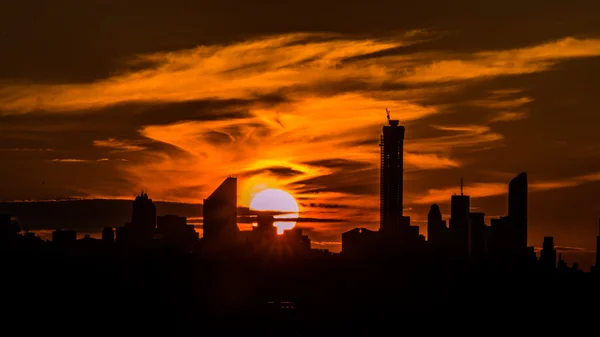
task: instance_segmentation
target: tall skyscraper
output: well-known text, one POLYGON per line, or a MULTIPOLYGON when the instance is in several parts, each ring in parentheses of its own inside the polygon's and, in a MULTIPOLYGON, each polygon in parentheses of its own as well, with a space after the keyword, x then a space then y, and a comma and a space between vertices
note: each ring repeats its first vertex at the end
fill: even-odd
POLYGON ((399 125, 399 120, 389 120, 388 114, 388 121, 389 125, 383 127, 380 145, 381 162, 380 173, 380 230, 384 230, 387 228, 398 228, 402 222, 403 198, 403 147, 405 131, 404 126, 399 125))
POLYGON ((596 242, 596 252, 595 267, 597 272, 600 272, 600 218, 599 220, 599 231, 596 242))
POLYGON ((102 237, 102 241, 106 244, 114 244, 115 240, 115 235, 114 231, 112 227, 105 227, 103 228, 102 237))
POLYGON ((451 198, 451 207, 450 230, 452 237, 453 244, 458 254, 463 258, 467 258, 470 256, 471 248, 470 242, 471 238, 470 217, 470 197, 463 194, 462 181, 461 179, 461 195, 453 195, 451 198))
POLYGON ((152 240, 156 226, 156 207, 153 201, 148 197, 147 193, 143 192, 135 198, 133 203, 132 212, 132 220, 129 226, 131 231, 129 232, 133 239, 138 240, 152 240))
POLYGON ((487 230, 485 222, 485 213, 479 212, 470 213, 469 239, 469 243, 471 255, 471 259, 475 262, 479 262, 483 261, 487 254, 487 230))
POLYGON ((509 184, 508 199, 508 216, 515 236, 514 239, 514 245, 515 253, 525 252, 527 248, 527 233, 528 187, 527 174, 524 172, 513 178, 509 184))
POLYGON ((233 177, 227 177, 221 184, 208 198, 204 199, 203 210, 203 236, 206 240, 225 244, 235 242, 239 231, 237 224, 237 178, 233 177))
POLYGON ((553 271, 557 268, 556 252, 552 236, 544 237, 543 246, 540 256, 540 263, 542 270, 547 271, 553 271))
POLYGON ((441 248, 447 241, 447 236, 448 236, 446 224, 442 219, 442 214, 438 205, 432 205, 428 214, 428 223, 427 225, 428 241, 432 248, 437 249, 441 248))

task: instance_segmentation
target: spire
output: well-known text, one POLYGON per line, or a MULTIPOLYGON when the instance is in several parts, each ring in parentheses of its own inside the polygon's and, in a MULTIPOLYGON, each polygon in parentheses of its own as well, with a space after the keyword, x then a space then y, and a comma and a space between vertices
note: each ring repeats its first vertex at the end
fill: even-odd
POLYGON ((464 189, 463 182, 463 178, 461 178, 460 189, 461 196, 463 196, 463 187, 464 189))

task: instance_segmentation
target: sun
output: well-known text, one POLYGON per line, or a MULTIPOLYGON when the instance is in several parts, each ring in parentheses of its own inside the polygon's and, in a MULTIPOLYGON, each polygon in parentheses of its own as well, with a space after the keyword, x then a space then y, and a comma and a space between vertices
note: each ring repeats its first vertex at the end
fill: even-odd
MULTIPOLYGON (((287 214, 279 214, 274 216, 275 219, 297 218, 299 214, 299 209, 298 204, 293 196, 284 190, 271 188, 270 189, 266 189, 256 194, 252 199, 250 203, 250 210, 265 211, 284 212, 287 214)), ((277 228, 279 234, 282 234, 284 230, 293 228, 297 222, 294 221, 275 221, 274 224, 277 228)))

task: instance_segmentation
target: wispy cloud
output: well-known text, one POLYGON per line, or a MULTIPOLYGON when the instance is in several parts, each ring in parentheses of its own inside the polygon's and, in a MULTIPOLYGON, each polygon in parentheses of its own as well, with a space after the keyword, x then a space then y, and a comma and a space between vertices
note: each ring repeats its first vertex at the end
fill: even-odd
POLYGON ((80 159, 68 158, 65 158, 61 159, 53 159, 50 161, 54 162, 71 163, 76 163, 89 162, 89 160, 80 159))
POLYGON ((454 168, 462 166, 458 161, 432 153, 428 154, 416 154, 407 152, 404 157, 407 167, 413 166, 419 169, 433 169, 454 168))
POLYGON ((465 147, 480 148, 485 147, 492 143, 502 140, 504 137, 500 134, 492 131, 491 127, 484 125, 431 125, 432 128, 442 131, 446 131, 451 134, 435 137, 413 139, 412 142, 406 144, 407 151, 418 151, 425 148, 429 151, 433 151, 444 154, 448 149, 465 147))
POLYGON ((0 148, 0 152, 51 152, 55 150, 51 148, 0 148))
POLYGON ((504 122, 521 120, 526 118, 527 117, 527 113, 523 112, 501 112, 496 114, 490 119, 491 124, 492 123, 499 122, 504 122))
POLYGON ((119 152, 140 151, 146 148, 143 146, 139 145, 139 141, 120 140, 113 138, 109 138, 105 140, 94 140, 93 145, 99 147, 113 148, 115 152, 119 152))
MULTIPOLYGON (((229 99, 236 98, 246 98, 292 88, 308 88, 326 84, 338 86, 342 83, 359 81, 365 84, 442 82, 477 78, 530 73, 547 70, 561 60, 600 55, 600 40, 567 38, 531 47, 498 51, 487 51, 452 58, 442 53, 432 55, 412 54, 394 55, 372 58, 356 58, 414 43, 402 35, 396 40, 352 39, 332 35, 330 39, 310 41, 312 34, 289 34, 247 41, 232 45, 204 46, 184 51, 141 55, 130 62, 157 64, 154 68, 118 75, 109 79, 88 84, 43 85, 33 84, 8 86, 1 91, 0 108, 5 111, 25 112, 40 109, 51 111, 79 110, 133 101, 144 101, 177 102, 213 98, 229 99)), ((296 95, 301 94, 302 90, 296 90, 296 95)))
MULTIPOLYGON (((600 173, 594 173, 566 179, 551 181, 534 181, 529 184, 529 190, 533 192, 557 189, 577 186, 587 183, 600 181, 600 173)), ((486 182, 484 183, 474 183, 465 185, 465 193, 473 198, 480 198, 508 194, 508 183, 494 182, 486 182)), ((440 189, 431 189, 413 201, 417 204, 430 204, 449 201, 451 195, 456 194, 460 189, 459 185, 440 189)))
MULTIPOLYGON (((390 39, 381 39, 325 34, 290 34, 251 39, 236 43, 205 46, 184 50, 138 55, 129 60, 132 69, 96 81, 58 84, 40 83, 9 83, 0 87, 0 115, 7 118, 59 116, 62 124, 52 130, 75 130, 79 125, 69 123, 65 116, 80 118, 118 112, 135 119, 135 124, 113 130, 111 123, 106 132, 91 133, 82 152, 64 152, 67 157, 51 160, 58 163, 105 163, 98 166, 130 160, 117 166, 129 185, 150 188, 155 199, 197 202, 208 195, 228 175, 240 176, 240 205, 247 205, 254 194, 264 188, 284 188, 293 193, 303 205, 302 216, 335 219, 340 211, 365 226, 376 225, 379 200, 376 196, 379 161, 378 138, 385 120, 385 107, 407 127, 405 158, 407 171, 425 175, 437 170, 453 175, 457 169, 468 170, 474 151, 484 151, 507 143, 500 124, 534 116, 529 109, 540 101, 536 94, 509 81, 486 87, 475 95, 465 92, 488 79, 505 80, 508 75, 530 74, 550 70, 561 61, 600 55, 600 40, 567 38, 522 48, 461 53, 444 50, 420 52, 404 47, 418 43, 414 36, 427 37, 430 32, 420 31, 390 39), (462 106, 472 114, 461 119, 451 113, 462 106), (162 107, 148 116, 132 107, 162 107), (451 104, 435 99, 445 95, 454 97, 451 104), (127 159, 113 158, 129 151, 127 159)), ((474 198, 506 194, 507 183, 493 178, 468 185, 466 191, 474 198)), ((571 179, 532 182, 531 191, 563 188, 600 180, 596 173, 571 179)), ((407 201, 422 204, 447 201, 450 195, 458 191, 458 185, 428 190, 407 201)), ((320 229, 347 229, 348 224, 325 223, 320 229)), ((48 126, 33 124, 37 133, 48 126)), ((77 165, 65 165, 61 169, 80 169, 77 165)))
POLYGON ((435 61, 427 65, 419 66, 411 70, 409 75, 402 80, 416 83, 467 80, 484 77, 525 74, 544 71, 549 69, 562 59, 567 59, 596 56, 600 55, 600 39, 576 39, 570 37, 536 46, 498 51, 484 51, 458 58, 448 58, 443 55, 438 56, 443 60, 435 61))
POLYGON ((520 107, 524 105, 533 101, 533 99, 528 97, 518 97, 516 98, 494 98, 479 100, 471 101, 470 104, 476 106, 497 109, 512 109, 520 107))
POLYGON ((67 158, 55 158, 57 159, 52 159, 51 162, 66 163, 84 163, 99 162, 103 162, 111 160, 108 158, 101 158, 94 160, 85 159, 67 158))
MULTIPOLYGON (((439 106, 423 106, 418 100, 437 91, 436 86, 416 87, 410 83, 436 82, 445 90, 449 89, 444 81, 535 72, 547 69, 562 59, 600 55, 600 40, 568 38, 532 47, 499 51, 487 51, 466 55, 435 53, 398 54, 387 52, 416 42, 403 36, 387 40, 349 38, 333 35, 289 34, 256 39, 229 45, 206 46, 175 52, 139 55, 130 62, 150 62, 154 67, 117 75, 109 79, 83 84, 9 86, 4 88, 0 106, 3 111, 26 113, 42 107, 44 111, 84 111, 125 102, 143 101, 160 102, 181 102, 206 99, 252 99, 278 93, 285 98, 267 106, 259 100, 246 104, 247 115, 230 119, 203 121, 186 121, 163 125, 147 125, 139 128, 142 137, 180 149, 181 155, 149 150, 142 171, 132 165, 124 168, 133 181, 148 182, 160 175, 162 184, 152 189, 163 199, 197 200, 215 187, 219 180, 230 174, 254 173, 243 182, 241 204, 247 203, 258 188, 296 186, 296 194, 308 191, 293 182, 333 179, 334 169, 324 166, 308 166, 301 163, 336 158, 342 158, 367 163, 365 170, 377 170, 377 149, 363 139, 375 139, 384 120, 383 107, 392 110, 395 117, 407 123, 440 113, 439 106), (199 179, 215 183, 197 189, 199 179), (189 195, 172 195, 173 191, 195 191, 189 195)), ((448 149, 464 148, 484 149, 505 138, 487 125, 433 125, 434 129, 448 133, 436 137, 414 138, 406 144, 406 167, 429 170, 462 167, 463 162, 450 156, 448 149)), ((492 91, 487 99, 471 101, 475 105, 502 110, 491 118, 493 122, 515 120, 525 117, 525 113, 505 111, 532 102, 519 89, 509 88, 492 91)), ((120 151, 141 151, 146 146, 138 141, 110 137, 95 140, 93 145, 120 151)), ((356 180, 335 176, 337 183, 345 183, 344 191, 365 189, 356 180)), ((489 184, 476 186, 479 195, 500 193, 498 186, 489 184)), ((79 159, 57 159, 64 162, 83 162, 79 159)))

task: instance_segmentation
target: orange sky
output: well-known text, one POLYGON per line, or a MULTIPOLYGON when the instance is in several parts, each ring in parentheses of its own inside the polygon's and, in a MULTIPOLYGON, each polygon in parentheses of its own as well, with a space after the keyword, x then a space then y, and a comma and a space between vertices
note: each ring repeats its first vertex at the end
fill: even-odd
POLYGON ((600 10, 594 1, 566 7, 535 1, 517 6, 508 0, 502 8, 471 1, 406 8, 392 1, 350 2, 342 6, 308 2, 237 4, 225 2, 208 6, 170 2, 168 7, 146 0, 141 8, 131 4, 81 4, 75 0, 33 10, 17 4, 0 14, 0 41, 5 48, 0 55, 0 152, 3 158, 1 199, 44 199, 64 197, 128 197, 145 187, 154 200, 200 202, 228 175, 239 176, 240 205, 248 205, 252 194, 266 187, 284 188, 298 198, 302 216, 348 221, 307 224, 314 242, 338 251, 341 232, 356 226, 378 228, 378 142, 387 107, 406 127, 405 209, 425 235, 425 215, 431 203, 439 203, 446 213, 451 194, 458 192, 460 177, 465 177, 465 193, 471 195, 473 209, 494 216, 505 215, 507 182, 517 173, 527 170, 530 180, 530 245, 541 245, 543 235, 554 235, 557 245, 594 249, 600 206, 600 143, 597 93, 600 88, 600 25, 593 14, 600 10))

